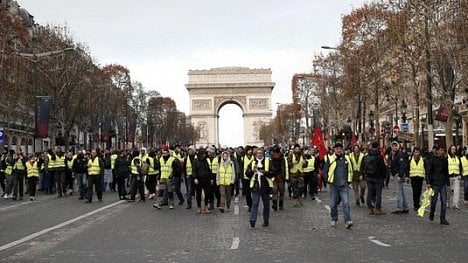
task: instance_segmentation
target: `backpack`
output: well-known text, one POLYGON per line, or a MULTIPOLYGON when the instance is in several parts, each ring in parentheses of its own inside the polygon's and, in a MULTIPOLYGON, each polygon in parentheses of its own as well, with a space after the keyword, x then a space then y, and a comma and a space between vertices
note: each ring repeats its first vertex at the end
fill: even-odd
POLYGON ((365 175, 374 175, 377 173, 378 169, 378 165, 379 157, 376 155, 368 155, 364 157, 362 165, 362 170, 364 174, 365 175))

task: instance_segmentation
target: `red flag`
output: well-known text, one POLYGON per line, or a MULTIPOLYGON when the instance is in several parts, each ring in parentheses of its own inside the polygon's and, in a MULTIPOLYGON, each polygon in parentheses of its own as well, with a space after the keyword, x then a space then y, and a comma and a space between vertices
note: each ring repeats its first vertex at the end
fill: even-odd
POLYGON ((358 141, 358 138, 356 132, 354 132, 353 135, 351 144, 353 145, 357 145, 358 141))
POLYGON ((321 129, 319 125, 317 125, 314 130, 312 141, 312 143, 313 145, 318 147, 320 159, 323 159, 324 157, 327 153, 327 149, 325 146, 321 129))

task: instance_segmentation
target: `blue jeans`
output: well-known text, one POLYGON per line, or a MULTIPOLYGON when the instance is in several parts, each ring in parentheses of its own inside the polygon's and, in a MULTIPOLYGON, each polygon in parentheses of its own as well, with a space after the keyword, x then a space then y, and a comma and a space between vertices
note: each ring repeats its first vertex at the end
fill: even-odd
POLYGON ((250 221, 255 221, 257 220, 258 210, 260 201, 260 197, 262 199, 263 207, 263 218, 264 222, 268 222, 269 221, 270 209, 270 198, 269 193, 265 191, 256 190, 251 192, 252 198, 252 207, 250 217, 250 221))
POLYGON ((78 184, 79 192, 81 198, 84 198, 87 192, 87 178, 85 173, 81 174, 77 173, 76 175, 76 179, 78 184))
POLYGON ((434 195, 431 199, 431 206, 430 213, 433 214, 435 213, 436 204, 437 204, 438 196, 440 193, 441 207, 440 219, 445 221, 446 217, 446 213, 447 197, 447 190, 446 185, 440 186, 438 186, 432 185, 432 189, 434 190, 434 195))
POLYGON ((184 201, 184 200, 183 196, 181 192, 181 188, 182 178, 179 176, 174 176, 173 183, 174 181, 174 186, 176 195, 178 196, 179 202, 179 203, 183 203, 184 201))
POLYGON ((347 223, 352 220, 351 219, 351 214, 349 202, 349 188, 346 184, 346 186, 336 186, 330 185, 331 201, 330 207, 331 209, 331 220, 336 222, 337 220, 338 222, 338 199, 340 196, 341 200, 343 209, 345 223, 347 223))
POLYGON ((468 201, 468 176, 465 176, 463 177, 464 181, 464 201, 468 201))
POLYGON ((192 197, 194 194, 193 181, 192 177, 186 177, 185 179, 186 189, 186 193, 187 207, 191 207, 192 205, 192 197))
POLYGON ((396 182, 397 200, 397 210, 401 211, 406 210, 408 210, 408 206, 406 198, 404 191, 404 179, 401 179, 398 183, 397 178, 395 178, 396 182))

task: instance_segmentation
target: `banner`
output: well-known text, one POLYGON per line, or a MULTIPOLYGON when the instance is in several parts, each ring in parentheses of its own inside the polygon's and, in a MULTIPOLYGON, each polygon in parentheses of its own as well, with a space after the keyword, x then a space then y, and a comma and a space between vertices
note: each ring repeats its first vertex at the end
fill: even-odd
POLYGON ((447 122, 448 116, 448 108, 445 106, 441 105, 438 110, 436 115, 435 120, 437 120, 443 122, 447 122))
POLYGON ((4 130, 3 128, 0 128, 0 146, 3 146, 4 144, 5 139, 4 130))
POLYGON ((39 97, 40 102, 38 106, 38 112, 37 116, 35 134, 36 134, 36 138, 47 138, 48 136, 48 129, 50 116, 51 106, 51 98, 49 97, 39 97))
POLYGON ((104 122, 102 124, 102 142, 109 142, 110 140, 111 122, 111 116, 109 115, 104 118, 104 122))
POLYGON ((324 157, 327 153, 327 149, 324 142, 323 137, 320 126, 318 125, 316 125, 314 129, 312 141, 312 145, 316 146, 318 147, 320 159, 323 159, 324 157))

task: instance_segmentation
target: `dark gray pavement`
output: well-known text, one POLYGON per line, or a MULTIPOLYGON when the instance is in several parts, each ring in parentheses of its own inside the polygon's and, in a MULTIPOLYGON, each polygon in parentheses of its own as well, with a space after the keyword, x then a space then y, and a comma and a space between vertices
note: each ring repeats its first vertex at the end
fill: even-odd
MULTIPOLYGON (((151 201, 131 203, 119 201, 116 193, 105 193, 103 203, 85 204, 74 196, 60 198, 40 194, 37 201, 14 202, 10 200, 0 200, 0 261, 7 262, 238 262, 465 262, 468 255, 468 207, 462 205, 462 211, 448 209, 447 216, 450 226, 439 225, 438 214, 433 222, 428 221, 427 215, 423 218, 417 217, 413 210, 405 215, 368 216, 366 206, 356 207, 352 201, 352 217, 355 225, 351 230, 345 229, 340 209, 340 220, 335 228, 329 227, 329 191, 319 195, 320 201, 307 199, 303 207, 297 208, 288 200, 284 211, 272 212, 269 228, 261 227, 261 215, 256 228, 252 229, 249 224, 245 200, 241 197, 234 205, 239 205, 239 215, 233 210, 223 214, 216 210, 209 214, 196 215, 195 209, 186 210, 184 206, 177 206, 173 211, 164 206, 162 210, 154 210, 151 201)), ((392 187, 384 190, 384 210, 389 212, 396 207, 396 198, 392 187)), ((412 208, 411 190, 408 184, 406 192, 409 203, 412 208)))

